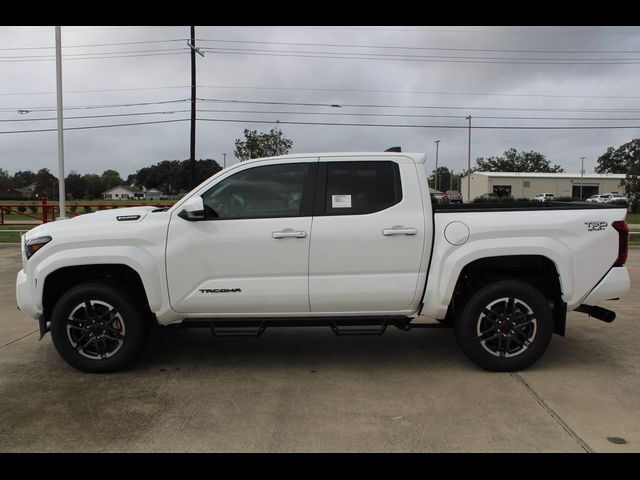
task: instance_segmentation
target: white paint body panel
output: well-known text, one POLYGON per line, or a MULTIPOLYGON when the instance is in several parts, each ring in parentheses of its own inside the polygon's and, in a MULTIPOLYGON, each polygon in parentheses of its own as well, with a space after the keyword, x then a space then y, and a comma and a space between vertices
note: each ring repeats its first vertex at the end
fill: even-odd
POLYGON ((418 282, 424 248, 430 249, 431 237, 431 226, 429 222, 426 236, 422 191, 418 180, 416 165, 411 158, 397 156, 388 158, 360 156, 320 158, 327 162, 350 161, 392 160, 399 164, 400 175, 402 183, 402 199, 399 203, 379 212, 361 215, 314 216, 309 263, 309 293, 311 313, 363 314, 370 311, 382 314, 409 314, 416 311, 420 300, 422 289, 418 282), (412 228, 416 230, 416 235, 400 235, 384 236, 382 231, 393 227, 412 228))
POLYGON ((153 207, 108 210, 42 225, 29 231, 22 240, 50 234, 54 239, 27 261, 22 253, 23 268, 16 277, 16 294, 19 308, 36 319, 42 314, 42 295, 46 276, 62 267, 97 264, 125 264, 140 274, 149 303, 160 324, 175 323, 187 318, 260 316, 264 317, 401 314, 413 317, 423 314, 443 319, 461 270, 472 261, 487 257, 511 255, 542 255, 553 261, 559 273, 563 297, 568 309, 626 295, 629 291, 627 267, 611 268, 618 254, 618 234, 610 224, 625 217, 625 209, 464 212, 450 211, 432 214, 423 155, 404 153, 338 153, 295 155, 247 161, 229 167, 202 183, 167 211, 152 213, 153 207), (238 170, 271 163, 316 161, 394 160, 400 165, 404 200, 385 211, 365 215, 188 222, 177 217, 182 204, 238 170), (200 296, 195 293, 198 289, 241 288, 244 295, 200 296), (398 225, 416 229, 416 235, 384 237, 380 230, 398 225), (306 238, 272 239, 272 232, 289 228, 309 232, 306 238), (587 232, 585 222, 606 221, 609 226, 601 231, 587 232), (116 216, 140 214, 138 221, 118 222, 116 216), (448 241, 445 237, 446 226, 451 224, 448 241))

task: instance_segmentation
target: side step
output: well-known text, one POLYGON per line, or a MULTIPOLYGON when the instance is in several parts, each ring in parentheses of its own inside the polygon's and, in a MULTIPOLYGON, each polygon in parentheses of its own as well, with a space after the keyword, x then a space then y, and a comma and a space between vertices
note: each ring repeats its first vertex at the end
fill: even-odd
POLYGON ((241 325, 235 324, 229 325, 224 322, 209 322, 210 331, 214 337, 260 337, 266 328, 265 322, 261 322, 256 325, 255 324, 241 325))
POLYGON ((389 317, 338 317, 334 318, 326 317, 274 318, 241 318, 235 319, 209 318, 198 320, 186 320, 179 324, 169 325, 178 328, 185 328, 204 327, 209 328, 213 335, 217 337, 260 337, 267 327, 275 327, 328 326, 336 336, 363 335, 383 335, 388 326, 394 326, 401 330, 407 331, 412 329, 411 318, 387 316, 389 317))

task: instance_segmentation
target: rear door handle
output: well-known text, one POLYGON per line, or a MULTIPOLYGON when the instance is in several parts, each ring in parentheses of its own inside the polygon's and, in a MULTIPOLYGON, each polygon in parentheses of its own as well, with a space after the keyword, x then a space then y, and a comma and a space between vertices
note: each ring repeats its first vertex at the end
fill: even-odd
POLYGON ((391 228, 382 229, 382 233, 384 236, 399 235, 417 235, 417 229, 413 228, 407 228, 403 226, 395 226, 391 228))
POLYGON ((272 236, 274 239, 289 238, 304 238, 308 235, 306 231, 296 231, 292 229, 283 229, 285 230, 272 232, 272 236))

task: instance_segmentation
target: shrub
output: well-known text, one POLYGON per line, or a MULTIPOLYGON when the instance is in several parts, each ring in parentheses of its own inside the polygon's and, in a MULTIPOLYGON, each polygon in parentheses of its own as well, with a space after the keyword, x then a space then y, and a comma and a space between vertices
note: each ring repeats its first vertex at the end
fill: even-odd
POLYGON ((92 207, 88 205, 86 205, 82 208, 84 208, 84 212, 87 213, 91 213, 92 211, 92 207))
POLYGON ((620 205, 627 206, 628 202, 624 200, 614 200, 610 202, 609 203, 609 204, 614 205, 620 205))
POLYGON ((72 213, 76 213, 78 207, 76 206, 78 205, 72 205, 70 208, 70 212, 72 213))
POLYGON ((17 208, 17 210, 21 213, 25 213, 27 211, 27 207, 23 205, 19 205, 17 208))
POLYGON ((31 213, 35 215, 36 214, 38 213, 38 207, 33 205, 29 207, 31 211, 31 213))

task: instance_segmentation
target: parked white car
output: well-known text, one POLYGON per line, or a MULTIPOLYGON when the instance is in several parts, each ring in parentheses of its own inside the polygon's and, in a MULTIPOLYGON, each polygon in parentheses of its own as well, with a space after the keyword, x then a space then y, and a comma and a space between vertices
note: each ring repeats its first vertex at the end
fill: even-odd
POLYGON ((613 321, 616 313, 596 305, 629 294, 630 280, 626 266, 628 238, 626 208, 614 205, 505 203, 431 204, 424 154, 388 153, 297 154, 239 162, 209 178, 169 209, 146 206, 101 211, 37 226, 22 236, 22 269, 17 275, 17 304, 22 312, 40 321, 41 338, 49 330, 58 353, 71 365, 85 372, 111 372, 127 367, 143 349, 151 326, 207 327, 215 334, 261 334, 267 327, 328 325, 337 334, 383 333, 389 325, 405 330, 434 326, 418 319, 423 314, 453 328, 462 351, 476 364, 491 371, 515 371, 531 365, 546 351, 553 333, 564 335, 567 311, 579 311, 606 322, 613 321))
POLYGON ((597 195, 593 195, 587 199, 586 198, 586 202, 593 203, 605 203, 604 199, 602 198, 603 196, 599 194, 595 194, 597 195))
POLYGON ((543 202, 547 202, 551 201, 555 198, 553 193, 540 193, 533 198, 534 201, 543 202))
POLYGON ((622 201, 628 203, 628 198, 624 195, 617 193, 607 193, 602 195, 601 194, 602 202, 605 203, 610 203, 616 201, 622 201))

